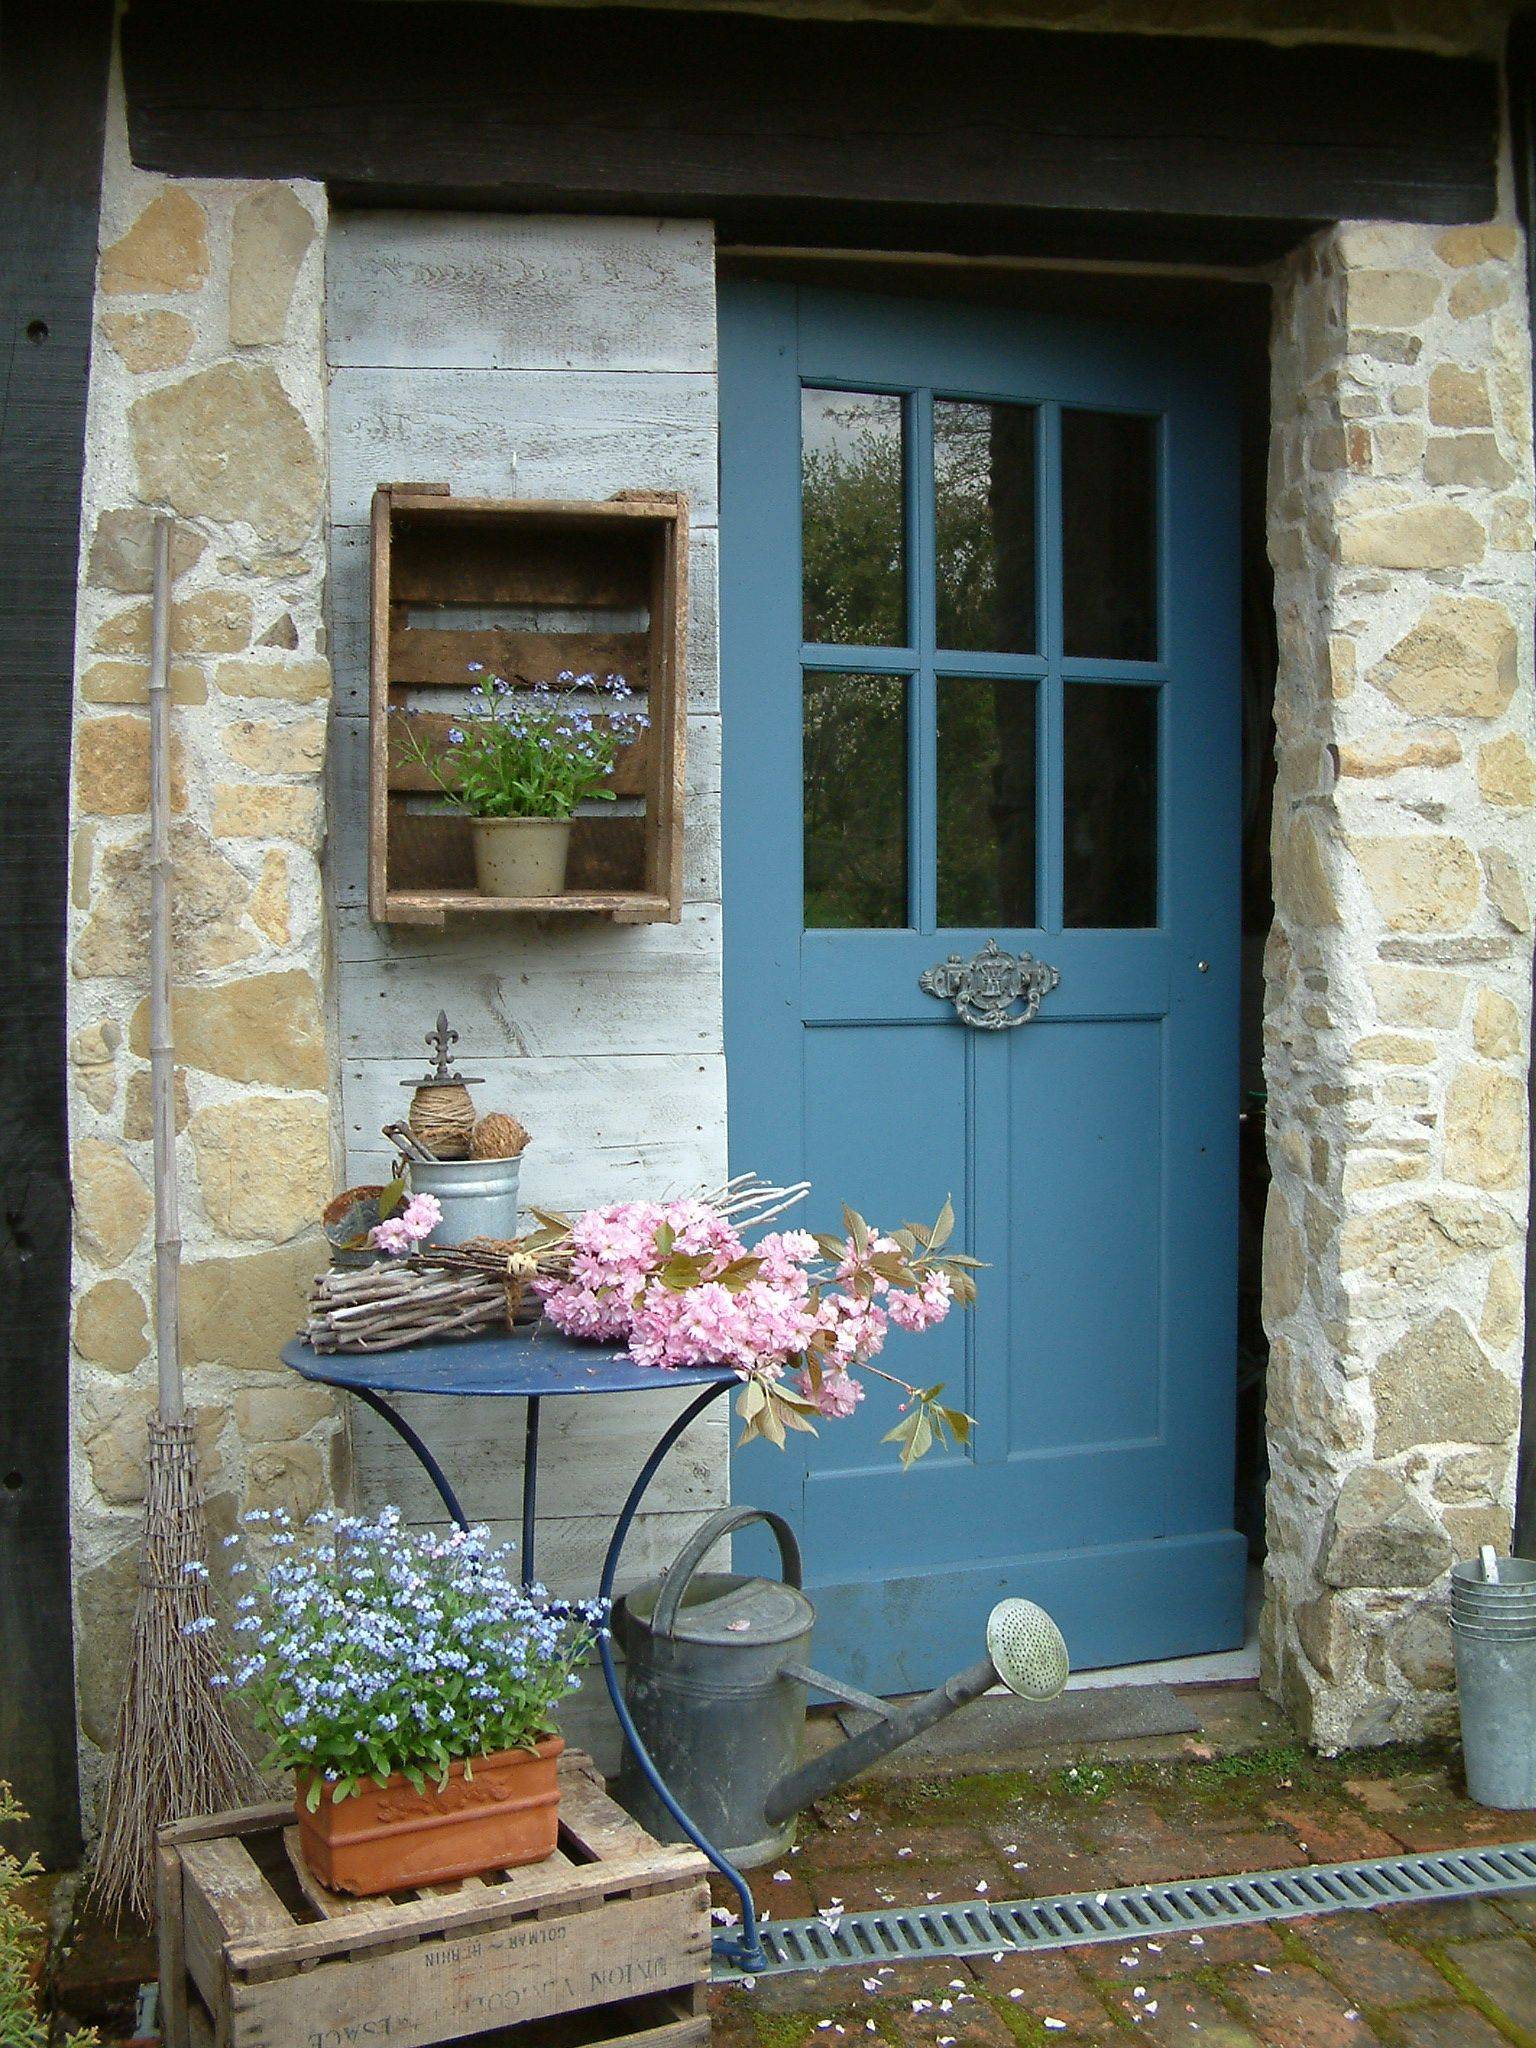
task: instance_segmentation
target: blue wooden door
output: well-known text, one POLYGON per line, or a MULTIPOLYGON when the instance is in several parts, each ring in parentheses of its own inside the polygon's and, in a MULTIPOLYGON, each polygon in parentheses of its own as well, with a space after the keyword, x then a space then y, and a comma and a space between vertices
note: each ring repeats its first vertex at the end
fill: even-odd
POLYGON ((814 1181, 811 1227, 835 1229, 844 1199, 886 1227, 956 1204, 956 1243, 986 1261, 977 1308, 922 1337, 893 1336, 882 1361, 912 1380, 941 1381, 977 1421, 973 1443, 902 1470, 880 1436, 896 1417, 878 1385, 853 1419, 736 1458, 735 1497, 781 1509, 798 1525, 819 1610, 818 1661, 883 1692, 926 1686, 976 1655, 987 1608, 1008 1592, 1038 1598, 1059 1618, 1078 1667, 1212 1650, 1242 1641, 1244 1547, 1232 1527, 1236 1205, 1239 798, 1237 454, 1233 398, 1217 362, 1181 337, 741 281, 722 292, 722 547, 726 1022, 732 1168, 814 1181), (989 942, 1054 967, 1060 981, 1022 1027, 981 1030, 919 984, 926 970, 989 942))

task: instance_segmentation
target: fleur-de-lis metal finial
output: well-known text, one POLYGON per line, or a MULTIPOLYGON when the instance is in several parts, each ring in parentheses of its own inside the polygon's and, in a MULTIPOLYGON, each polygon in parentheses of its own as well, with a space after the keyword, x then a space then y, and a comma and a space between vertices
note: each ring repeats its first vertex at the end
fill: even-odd
POLYGON ((479 1085, 482 1077, 465 1077, 451 1067, 452 1048, 459 1042, 460 1033, 449 1026, 445 1011, 439 1010, 435 1028, 424 1035, 424 1041, 433 1057, 433 1069, 421 1078, 403 1081, 401 1085, 413 1088, 479 1085))

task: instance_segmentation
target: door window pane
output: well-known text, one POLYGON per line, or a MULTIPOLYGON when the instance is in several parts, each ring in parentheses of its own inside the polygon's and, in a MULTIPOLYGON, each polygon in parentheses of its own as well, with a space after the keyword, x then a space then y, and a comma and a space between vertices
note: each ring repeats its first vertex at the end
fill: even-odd
POLYGON ((1069 683, 1064 686, 1064 923, 1069 927, 1150 927, 1157 922, 1157 759, 1158 691, 1151 687, 1069 683))
POLYGON ((1061 416, 1064 647, 1067 654, 1109 659, 1154 660, 1158 653, 1157 588, 1157 433, 1154 419, 1119 414, 1066 410, 1061 416))
POLYGON ((804 853, 804 920, 807 928, 892 928, 907 924, 907 679, 865 674, 807 672, 804 678, 803 709, 804 853))
POLYGON ((803 636, 806 642, 879 646, 906 645, 904 404, 898 395, 805 389, 802 393, 803 636))
POLYGON ((940 927, 1033 926, 1036 920, 1036 685, 1028 680, 993 681, 947 678, 938 683, 938 920, 940 927))
POLYGON ((934 405, 936 596, 938 645, 952 649, 1023 653, 1036 648, 1036 409, 1025 405, 937 399, 934 405))

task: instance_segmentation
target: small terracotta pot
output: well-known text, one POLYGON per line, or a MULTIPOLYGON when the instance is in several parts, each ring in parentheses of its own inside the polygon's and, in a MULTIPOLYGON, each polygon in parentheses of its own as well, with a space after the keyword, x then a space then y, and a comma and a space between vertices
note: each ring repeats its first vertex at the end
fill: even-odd
POLYGON ((398 1772, 382 1786, 365 1779, 358 1794, 336 1803, 325 1789, 314 1812, 305 1804, 309 1779, 300 1774, 295 1801, 305 1858, 316 1878, 328 1889, 366 1897, 546 1860, 558 1846, 558 1760, 565 1746, 561 1736, 543 1737, 535 1751, 517 1749, 473 1759, 471 1778, 463 1762, 454 1762, 441 1792, 430 1782, 420 1794, 398 1772))
POLYGON ((545 818, 473 818, 471 822, 478 891, 484 896, 521 899, 560 895, 564 891, 572 820, 545 818))

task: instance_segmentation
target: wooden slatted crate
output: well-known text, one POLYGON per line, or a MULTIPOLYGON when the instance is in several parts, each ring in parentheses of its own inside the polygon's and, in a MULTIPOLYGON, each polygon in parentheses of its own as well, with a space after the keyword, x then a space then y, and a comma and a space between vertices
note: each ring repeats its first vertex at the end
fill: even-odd
POLYGON ((686 706, 687 504, 679 493, 628 493, 596 503, 459 499, 440 486, 380 485, 373 499, 370 723, 369 906, 375 921, 442 925, 448 915, 598 913, 626 922, 678 921, 681 914, 686 706), (574 823, 567 890, 558 897, 502 900, 477 893, 468 820, 432 807, 433 785, 423 769, 399 757, 400 722, 410 708, 420 736, 441 742, 454 722, 453 708, 432 710, 432 692, 464 692, 475 680, 471 662, 511 679, 550 684, 562 673, 622 673, 646 706, 650 728, 620 755, 610 784, 617 800, 607 814, 579 815, 574 823))
POLYGON ((292 1806, 272 1803, 164 1829, 158 1853, 161 2000, 165 2048, 412 2048, 471 2038, 493 2048, 707 2048, 710 1926, 706 1862, 694 1850, 661 1846, 610 1800, 589 1757, 568 1751, 561 1765, 560 1846, 552 1860, 525 1869, 363 1901, 324 1891, 303 1863, 292 1806))

